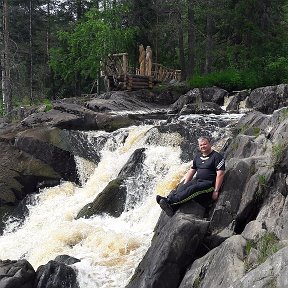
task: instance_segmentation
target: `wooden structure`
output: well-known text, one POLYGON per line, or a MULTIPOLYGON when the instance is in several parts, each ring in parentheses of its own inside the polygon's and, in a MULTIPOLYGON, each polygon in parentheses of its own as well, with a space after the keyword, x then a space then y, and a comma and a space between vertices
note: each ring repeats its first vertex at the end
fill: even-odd
POLYGON ((116 90, 132 90, 145 89, 152 88, 156 83, 172 81, 170 80, 174 79, 180 81, 181 75, 181 70, 177 70, 169 69, 160 64, 152 63, 152 71, 148 73, 152 76, 140 75, 140 71, 139 67, 134 73, 128 64, 128 53, 118 53, 116 54, 108 55, 107 59, 102 63, 102 69, 101 76, 104 77, 105 86, 107 91, 116 90))

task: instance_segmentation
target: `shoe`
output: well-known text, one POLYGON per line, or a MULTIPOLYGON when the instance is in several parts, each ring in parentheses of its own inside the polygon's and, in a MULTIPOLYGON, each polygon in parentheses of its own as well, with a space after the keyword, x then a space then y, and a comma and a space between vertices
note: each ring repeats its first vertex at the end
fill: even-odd
POLYGON ((168 202, 166 198, 164 198, 160 200, 159 204, 162 210, 164 210, 165 213, 170 217, 172 217, 174 215, 174 211, 170 204, 168 202))
POLYGON ((159 195, 156 195, 156 201, 159 205, 161 199, 165 199, 166 198, 159 195))

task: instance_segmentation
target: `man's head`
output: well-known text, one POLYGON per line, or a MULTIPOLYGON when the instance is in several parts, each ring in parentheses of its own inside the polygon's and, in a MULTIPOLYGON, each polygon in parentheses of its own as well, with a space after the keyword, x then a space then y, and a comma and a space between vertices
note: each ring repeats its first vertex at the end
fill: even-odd
POLYGON ((199 148, 201 152, 203 155, 207 155, 211 153, 212 149, 210 142, 210 140, 206 137, 200 137, 198 140, 198 142, 199 148))

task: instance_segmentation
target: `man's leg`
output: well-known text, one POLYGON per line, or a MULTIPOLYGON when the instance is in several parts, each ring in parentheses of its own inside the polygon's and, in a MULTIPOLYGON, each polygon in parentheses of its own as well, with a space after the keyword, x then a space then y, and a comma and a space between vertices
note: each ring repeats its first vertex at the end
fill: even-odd
POLYGON ((188 201, 193 198, 202 193, 199 192, 203 191, 203 193, 210 192, 214 184, 210 181, 193 179, 193 180, 179 187, 174 191, 171 192, 167 197, 169 203, 171 204, 175 204, 179 203, 180 204, 184 202, 188 201))
POLYGON ((212 184, 212 182, 193 179, 193 180, 188 182, 188 183, 178 186, 176 190, 172 190, 168 196, 167 197, 163 197, 159 195, 156 196, 156 201, 169 217, 172 217, 178 208, 178 205, 185 202, 190 200, 189 197, 193 198, 193 194, 197 195, 198 192, 198 194, 210 192, 205 190, 211 188, 212 184))

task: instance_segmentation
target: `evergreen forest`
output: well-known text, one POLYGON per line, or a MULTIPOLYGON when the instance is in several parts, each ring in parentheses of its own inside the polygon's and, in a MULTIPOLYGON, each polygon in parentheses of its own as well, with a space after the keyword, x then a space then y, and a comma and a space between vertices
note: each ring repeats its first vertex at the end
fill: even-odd
POLYGON ((288 82, 288 0, 133 0, 1 0, 2 21, 1 28, 1 96, 0 110, 2 115, 7 115, 18 105, 32 105, 58 99, 96 93, 95 82, 101 80, 101 63, 106 56, 114 53, 127 52, 129 56, 129 66, 135 70, 138 65, 138 48, 140 44, 153 47, 153 62, 160 63, 166 67, 181 70, 181 78, 191 87, 203 87, 215 85, 230 91, 254 88, 288 82))

